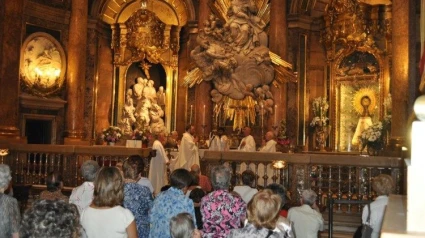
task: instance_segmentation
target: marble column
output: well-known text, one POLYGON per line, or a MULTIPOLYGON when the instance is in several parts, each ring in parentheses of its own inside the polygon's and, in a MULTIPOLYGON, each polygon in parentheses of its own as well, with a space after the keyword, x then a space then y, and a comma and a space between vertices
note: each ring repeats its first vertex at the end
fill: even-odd
POLYGON ((405 140, 408 127, 408 116, 411 111, 415 94, 417 90, 415 80, 416 74, 415 45, 416 41, 415 36, 415 26, 414 28, 416 14, 415 13, 416 6, 413 0, 394 0, 392 4, 392 53, 391 82, 390 86, 392 98, 392 114, 391 139, 393 144, 400 144, 400 142, 405 140))
POLYGON ((84 110, 85 82, 86 60, 87 31, 88 9, 88 3, 84 0, 72 0, 72 4, 69 31, 68 56, 66 81, 67 79, 67 100, 68 102, 66 114, 66 128, 67 136, 65 139, 65 144, 79 144, 83 139, 85 135, 84 128, 84 110))
MULTIPOLYGON (((202 135, 202 133, 207 134, 211 131, 212 121, 212 102, 210 97, 210 93, 212 86, 210 82, 203 82, 196 86, 195 97, 195 106, 194 111, 195 127, 197 135, 202 135), (206 126, 203 131, 202 125, 206 126), (204 105, 205 107, 205 114, 204 111, 204 105)), ((209 15, 211 14, 211 10, 208 5, 208 0, 199 0, 199 10, 198 29, 202 29, 203 23, 207 20, 209 15)))
MULTIPOLYGON (((287 40, 288 34, 286 9, 287 5, 287 0, 271 0, 270 15, 269 43, 269 50, 275 53, 285 60, 287 59, 287 40)), ((279 88, 271 86, 271 91, 273 95, 277 107, 275 107, 277 115, 276 116, 276 123, 274 115, 270 116, 268 122, 268 127, 264 130, 271 130, 272 126, 274 125, 278 126, 280 121, 283 119, 286 119, 287 109, 287 83, 279 84, 279 88)))
POLYGON ((23 18, 24 0, 16 0, 12 1, 8 0, 0 0, 0 86, 0 141, 20 140, 19 119, 19 104, 20 84, 19 73, 21 42, 23 23, 23 18))

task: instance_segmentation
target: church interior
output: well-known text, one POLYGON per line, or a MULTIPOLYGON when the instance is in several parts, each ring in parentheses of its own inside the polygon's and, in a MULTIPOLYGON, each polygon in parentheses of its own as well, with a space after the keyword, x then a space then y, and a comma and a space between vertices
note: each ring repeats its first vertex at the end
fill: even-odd
MULTIPOLYGON (((31 195, 43 187, 49 170, 58 170, 63 174, 65 189, 69 191, 83 181, 78 170, 84 160, 97 160, 101 166, 112 166, 133 154, 139 154, 147 160, 156 155, 150 150, 154 134, 165 134, 168 141, 174 132, 180 136, 193 124, 203 173, 207 174, 214 165, 226 163, 231 169, 237 182, 245 169, 253 170, 257 176, 255 184, 260 187, 276 181, 286 187, 295 205, 303 188, 312 188, 318 195, 318 205, 323 206, 323 214, 340 213, 334 219, 334 231, 342 237, 350 233, 361 219, 360 205, 337 203, 329 210, 329 200, 371 200, 375 198, 371 185, 372 177, 384 173, 392 176, 396 184, 394 206, 387 210, 398 214, 404 212, 405 218, 385 216, 382 233, 392 234, 400 232, 389 229, 393 223, 403 220, 413 221, 416 214, 395 210, 408 201, 425 209, 410 193, 411 181, 425 181, 422 174, 404 163, 408 157, 414 166, 414 156, 422 157, 420 145, 411 140, 413 122, 422 118, 415 115, 414 107, 423 108, 425 100, 417 100, 425 91, 425 77, 421 79, 423 65, 421 61, 425 36, 425 17, 421 15, 421 1, 417 0, 14 0, 0 0, 0 164, 10 164, 12 171, 12 180, 24 206, 31 195), (257 152, 272 137, 276 142, 276 153, 237 152, 247 127, 254 138, 257 152), (228 137, 228 151, 210 151, 211 139, 219 129, 228 137), (341 221, 355 213, 352 227, 341 221)), ((425 232, 424 228, 414 222, 405 225, 403 233, 425 232)), ((169 158, 177 157, 178 150, 165 148, 169 158)), ((332 237, 332 229, 325 234, 332 237)))

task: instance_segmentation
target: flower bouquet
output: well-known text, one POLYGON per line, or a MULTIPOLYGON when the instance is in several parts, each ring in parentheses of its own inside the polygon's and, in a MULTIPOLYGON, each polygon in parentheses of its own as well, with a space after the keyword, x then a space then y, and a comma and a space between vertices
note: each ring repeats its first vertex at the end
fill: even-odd
POLYGON ((134 130, 133 133, 132 138, 130 139, 135 140, 140 140, 142 143, 142 147, 147 147, 149 143, 149 133, 148 131, 144 131, 134 130))
POLYGON ((291 144, 291 140, 290 139, 286 134, 286 128, 287 130, 286 124, 286 120, 284 119, 282 120, 281 120, 277 137, 277 140, 278 150, 282 152, 286 152, 291 153, 291 149, 290 148, 291 144))
POLYGON ((314 128, 315 138, 317 144, 320 150, 320 151, 325 152, 325 143, 330 131, 330 127, 328 125, 329 118, 327 116, 327 112, 329 108, 329 104, 326 97, 318 97, 313 100, 312 104, 312 108, 314 116, 310 124, 311 127, 314 128))
POLYGON ((367 145, 368 154, 372 155, 378 155, 383 146, 383 142, 382 138, 383 132, 384 127, 382 122, 377 122, 363 131, 361 135, 362 148, 361 150, 362 152, 367 145))
POLYGON ((119 127, 111 126, 108 128, 103 130, 102 133, 101 138, 106 142, 111 145, 112 143, 112 145, 119 141, 119 140, 122 136, 122 132, 120 128, 119 127))

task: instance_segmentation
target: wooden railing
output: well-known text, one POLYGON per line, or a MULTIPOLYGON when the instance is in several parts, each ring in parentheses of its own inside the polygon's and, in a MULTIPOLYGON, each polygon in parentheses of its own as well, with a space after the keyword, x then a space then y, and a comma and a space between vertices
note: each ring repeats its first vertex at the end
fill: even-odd
MULTIPOLYGON (((279 183, 284 185, 290 193, 291 199, 293 203, 298 203, 300 196, 300 192, 304 189, 310 188, 316 191, 319 198, 318 202, 320 206, 326 206, 328 198, 343 200, 371 200, 375 195, 372 190, 371 185, 371 179, 376 176, 382 173, 388 174, 392 176, 396 184, 395 193, 400 195, 404 190, 404 163, 401 158, 393 157, 379 157, 381 156, 367 157, 358 155, 340 154, 331 153, 327 154, 293 154, 271 153, 225 152, 206 151, 203 159, 201 163, 205 173, 209 173, 212 166, 219 164, 228 164, 232 167, 233 173, 233 182, 240 183, 241 173, 248 168, 255 172, 257 176, 256 185, 263 187, 271 183, 279 183), (274 161, 285 161, 285 168, 281 169, 276 169, 272 166, 274 161)), ((342 204, 336 204, 332 209, 337 212, 357 212, 361 211, 362 205, 342 204)))
POLYGON ((151 149, 142 149, 107 146, 82 146, 60 145, 10 144, 6 145, 0 145, 0 149, 8 149, 8 155, 4 156, 0 156, 0 164, 7 164, 11 167, 13 183, 17 184, 36 185, 45 184, 45 178, 50 171, 55 171, 63 175, 64 186, 69 187, 74 187, 80 185, 83 181, 81 177, 80 168, 82 163, 87 160, 94 160, 98 162, 100 166, 112 166, 122 161, 131 155, 139 154, 143 157, 148 166, 151 152, 151 149))
MULTIPOLYGON (((404 164, 402 158, 392 157, 366 157, 357 155, 337 154, 298 154, 241 152, 231 151, 227 152, 205 151, 204 156, 201 160, 202 173, 209 175, 212 167, 219 164, 227 164, 232 168, 233 176, 233 185, 240 184, 240 178, 243 171, 247 169, 254 171, 257 176, 256 185, 260 187, 264 187, 271 183, 279 183, 284 185, 290 193, 291 201, 296 204, 299 200, 299 194, 303 189, 310 188, 316 191, 319 197, 318 204, 326 207, 328 199, 332 198, 340 200, 371 200, 374 196, 371 186, 371 179, 375 176, 382 173, 390 174, 396 183, 395 194, 401 194, 404 190, 404 164), (273 167, 273 161, 282 161, 286 163, 284 169, 277 169, 273 167)), ((145 158, 147 175, 149 158, 151 153, 151 149, 139 149, 116 146, 78 146, 56 145, 24 145, 20 144, 6 145, 0 145, 0 149, 9 149, 9 154, 5 156, 0 156, 0 163, 8 164, 13 172, 13 184, 39 185, 44 183, 48 172, 53 170, 63 174, 65 186, 72 187, 82 184, 82 180, 79 169, 84 160, 95 160, 102 166, 112 166, 133 154, 138 154, 145 158)), ((357 212, 361 211, 361 205, 337 204, 332 208, 336 212, 357 212)))

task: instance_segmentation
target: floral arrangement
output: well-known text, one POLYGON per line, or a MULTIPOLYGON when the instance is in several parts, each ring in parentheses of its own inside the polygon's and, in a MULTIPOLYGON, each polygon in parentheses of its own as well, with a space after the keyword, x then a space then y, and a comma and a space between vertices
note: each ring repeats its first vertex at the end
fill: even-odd
POLYGON ((141 140, 143 144, 148 144, 149 140, 149 133, 146 131, 144 131, 134 130, 131 138, 133 139, 131 140, 141 140))
POLYGON ((101 137, 104 141, 108 142, 112 142, 114 143, 118 141, 122 136, 122 132, 120 128, 119 127, 111 126, 108 128, 103 130, 102 133, 101 137))
POLYGON ((375 123, 362 132, 361 137, 362 145, 372 144, 376 144, 381 143, 381 141, 383 126, 382 122, 378 122, 376 123, 375 123))
POLYGON ((310 124, 311 127, 324 126, 326 126, 329 120, 330 119, 326 116, 329 108, 329 104, 326 97, 318 97, 313 100, 312 105, 314 116, 310 124))
POLYGON ((286 134, 287 127, 286 124, 286 120, 284 119, 280 121, 280 126, 277 137, 277 143, 283 146, 288 146, 292 143, 291 142, 289 138, 286 134))

